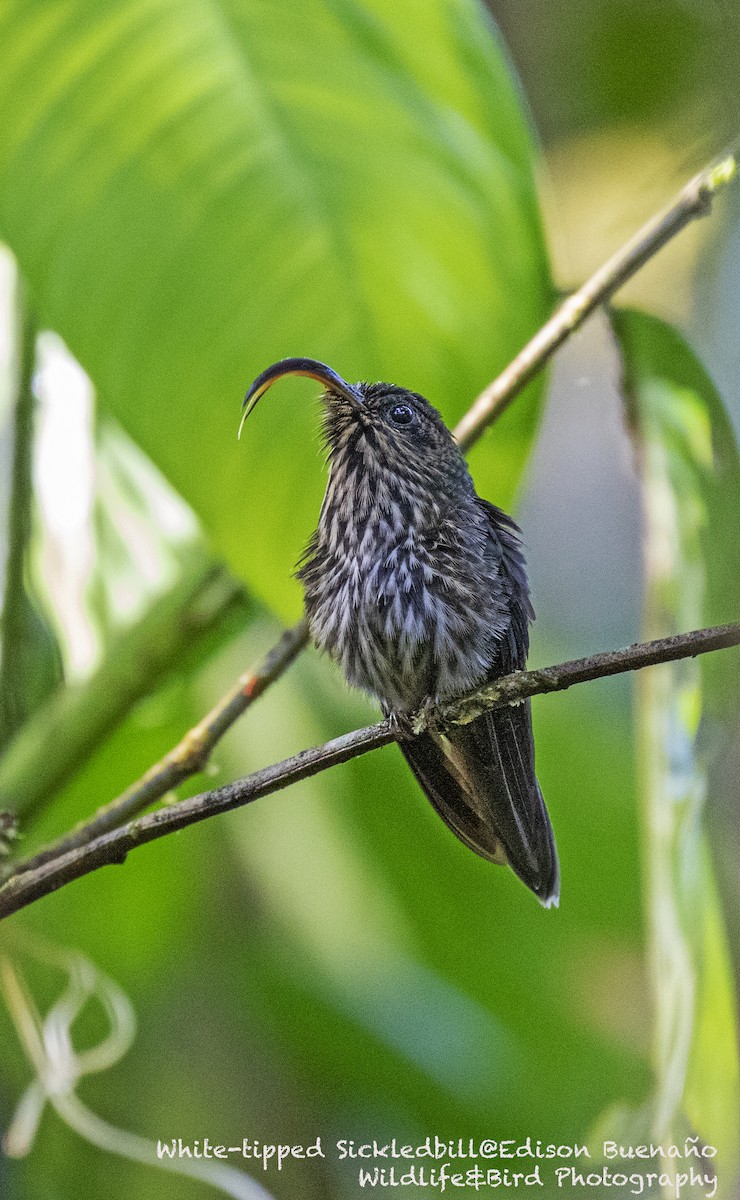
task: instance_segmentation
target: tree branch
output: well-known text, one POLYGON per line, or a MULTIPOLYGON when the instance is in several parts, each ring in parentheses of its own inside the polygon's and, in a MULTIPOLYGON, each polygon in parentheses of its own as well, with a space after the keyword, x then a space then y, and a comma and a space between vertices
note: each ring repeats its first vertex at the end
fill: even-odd
POLYGON ((581 287, 567 298, 555 313, 497 378, 482 392, 455 428, 454 435, 463 449, 468 449, 492 422, 500 416, 532 378, 596 308, 604 304, 648 261, 681 230, 697 218, 709 214, 716 193, 734 178, 738 166, 732 154, 707 167, 690 181, 667 208, 648 222, 581 287))
MULTIPOLYGON (((124 863, 129 850, 212 816, 234 809, 396 739, 390 719, 345 735, 263 769, 242 780, 161 808, 41 863, 33 858, 15 865, 15 872, 0 889, 0 919, 64 885, 105 865, 124 863)), ((740 645, 740 623, 692 632, 608 652, 538 670, 514 673, 461 699, 441 707, 431 719, 441 726, 465 723, 488 710, 595 679, 740 645)), ((418 713, 413 726, 418 733, 430 723, 430 714, 418 713)))

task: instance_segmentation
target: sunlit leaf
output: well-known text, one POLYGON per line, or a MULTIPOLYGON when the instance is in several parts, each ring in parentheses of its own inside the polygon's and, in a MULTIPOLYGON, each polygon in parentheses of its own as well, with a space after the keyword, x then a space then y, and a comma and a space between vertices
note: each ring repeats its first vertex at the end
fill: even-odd
MULTIPOLYGON (((669 1143, 694 1134, 720 1151, 715 1162, 722 1194, 734 1194, 738 1170, 738 1061, 732 974, 703 820, 706 797, 706 732, 701 724, 709 708, 728 711, 737 695, 737 656, 729 653, 720 673, 704 675, 694 660, 654 668, 639 676, 637 718, 642 769, 647 900, 655 1005, 654 1061, 657 1093, 648 1115, 649 1135, 669 1143)), ((644 503, 645 564, 647 577, 645 636, 660 637, 737 615, 736 581, 740 575, 740 541, 736 535, 740 509, 740 470, 731 431, 717 391, 680 335, 659 321, 635 312, 623 312, 613 318, 623 353, 626 401, 640 463, 644 503)))
MULTIPOLYGON (((57 617, 69 661, 75 659, 74 642, 82 637, 100 650, 96 669, 68 682, 33 713, 10 741, 0 761, 0 805, 23 815, 26 833, 30 816, 48 804, 138 702, 174 675, 187 675, 249 619, 251 605, 243 586, 204 545, 202 533, 191 511, 126 435, 108 418, 101 422, 94 440, 88 428, 89 486, 83 530, 70 512, 65 525, 60 499, 73 489, 64 463, 46 482, 46 501, 62 519, 51 529, 52 513, 47 513, 42 542, 59 574, 66 542, 88 541, 91 562, 82 572, 79 560, 61 584, 52 576, 46 583, 52 599, 57 599, 57 617), (96 453, 95 474, 92 470, 93 445, 96 453)), ((90 798, 91 809, 113 797, 102 794, 90 798)))
MULTIPOLYGON (((15 0, 0 12, 0 225, 34 291, 41 320, 60 333, 94 379, 100 396, 196 511, 232 566, 283 613, 298 611, 298 590, 288 576, 316 516, 323 482, 315 451, 317 416, 309 383, 289 384, 253 417, 240 447, 235 440, 240 400, 250 379, 270 361, 294 353, 324 358, 350 379, 385 377, 423 391, 452 421, 538 326, 552 299, 533 185, 531 140, 510 68, 493 28, 473 0, 429 0, 411 5, 303 0, 265 6, 254 0, 82 0, 50 5, 43 0, 15 0)), ((500 502, 509 501, 527 451, 537 409, 536 391, 512 410, 477 465, 481 490, 500 502)))

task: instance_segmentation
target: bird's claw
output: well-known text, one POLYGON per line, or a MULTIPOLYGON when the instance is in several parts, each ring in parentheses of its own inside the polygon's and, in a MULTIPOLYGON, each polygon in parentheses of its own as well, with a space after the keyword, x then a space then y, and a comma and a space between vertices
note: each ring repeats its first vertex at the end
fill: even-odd
POLYGON ((424 702, 418 711, 414 725, 416 734, 425 731, 430 732, 434 732, 438 730, 440 725, 438 708, 434 698, 430 696, 424 702))
POLYGON ((413 714, 407 712, 391 711, 388 715, 391 731, 396 741, 405 741, 412 740, 415 734, 413 714))
POLYGON ((392 732, 397 741, 411 740, 424 732, 437 730, 439 723, 439 716, 437 706, 433 698, 429 696, 416 711, 412 712, 393 711, 388 714, 392 732))

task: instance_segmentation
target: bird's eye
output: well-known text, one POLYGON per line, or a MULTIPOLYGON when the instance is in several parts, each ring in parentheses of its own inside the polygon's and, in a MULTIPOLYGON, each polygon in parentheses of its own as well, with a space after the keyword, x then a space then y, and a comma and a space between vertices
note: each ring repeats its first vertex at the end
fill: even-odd
POLYGON ((400 426, 408 425, 413 422, 415 415, 413 408, 409 405, 405 403, 397 403, 388 412, 393 423, 400 426))

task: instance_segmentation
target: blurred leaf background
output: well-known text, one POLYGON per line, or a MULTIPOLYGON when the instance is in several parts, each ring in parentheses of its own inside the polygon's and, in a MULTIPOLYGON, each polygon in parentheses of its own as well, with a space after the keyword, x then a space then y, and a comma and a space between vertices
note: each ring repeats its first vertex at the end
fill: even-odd
MULTIPOLYGON (((277 5, 247 0, 16 0, 0 10, 0 285, 0 457, 4 582, 0 807, 21 810, 24 852, 93 811, 159 758, 301 610, 291 569, 316 519, 323 482, 316 408, 305 380, 272 393, 236 445, 240 396, 259 369, 288 353, 322 357, 349 378, 388 378, 426 393, 451 423, 548 315, 558 289, 579 282, 738 130, 734 72, 740 17, 736 3, 496 2, 315 0, 277 5)), ((14 927, 78 949, 126 992, 138 1016, 138 1037, 123 1062, 79 1086, 86 1105, 114 1125, 147 1137, 294 1142, 341 1137, 507 1136, 571 1142, 596 1131, 694 1129, 721 1147, 719 1196, 736 1196, 737 1094, 733 973, 740 957, 737 721, 731 695, 738 659, 731 653, 700 701, 696 675, 634 699, 631 680, 607 681, 534 702, 539 773, 557 831, 565 879, 560 912, 543 913, 512 876, 475 859, 446 832, 390 747, 245 810, 142 849, 119 871, 97 872, 14 918, 0 931, 11 953, 14 927), (658 860, 648 814, 670 794, 671 778, 636 760, 636 731, 658 727, 681 683, 695 699, 684 702, 692 816, 658 860), (663 938, 655 878, 678 913, 678 988, 693 1050, 664 1033, 672 999, 653 970, 663 938), (708 845, 700 819, 708 770, 708 845)), ((548 385, 533 386, 470 456, 479 491, 516 511, 525 532, 538 619, 530 661, 538 664, 737 614, 736 469, 740 208, 737 189, 713 216, 682 235, 631 283, 624 297, 679 325, 710 373, 662 326, 624 317, 624 360, 605 321, 594 321, 562 352, 548 385), (641 505, 650 516, 657 463, 683 539, 667 593, 643 570, 641 505), (634 378, 628 423, 619 388, 625 371, 634 378)), ((372 719, 372 708, 308 652, 218 748, 205 787, 372 719)), ((101 1153, 47 1111, 27 1159, 0 1159, 3 1197, 204 1196, 208 1186, 101 1153)), ((353 1172, 317 1159, 263 1180, 276 1197, 357 1195, 353 1172)), ((0 1125, 7 1129, 32 1072, 5 1011, 1 1012, 0 1125)), ((37 966, 28 975, 42 1010, 64 981, 37 966)), ((101 1035, 93 1011, 79 1025, 80 1041, 101 1035)), ((650 763, 665 755, 667 734, 656 734, 650 763)))

